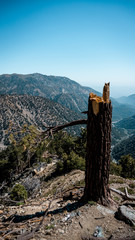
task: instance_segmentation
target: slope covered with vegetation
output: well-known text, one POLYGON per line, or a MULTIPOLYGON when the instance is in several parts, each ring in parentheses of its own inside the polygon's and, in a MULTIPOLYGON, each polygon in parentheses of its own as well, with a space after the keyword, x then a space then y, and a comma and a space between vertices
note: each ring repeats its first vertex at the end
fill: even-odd
MULTIPOLYGON (((0 95, 0 140, 1 144, 5 145, 9 144, 8 138, 11 131, 15 133, 16 132, 20 131, 20 130, 25 124, 30 125, 32 125, 31 124, 36 126, 40 129, 45 129, 46 126, 53 126, 61 124, 75 120, 83 118, 82 114, 71 111, 70 109, 63 106, 46 98, 24 95, 19 96, 17 95, 0 95)), ((79 127, 75 127, 70 129, 72 133, 78 132, 79 134, 79 127)))
POLYGON ((135 94, 133 94, 126 97, 127 96, 125 96, 118 98, 117 99, 118 102, 124 104, 125 104, 125 103, 130 105, 134 107, 135 109, 135 94))
POLYGON ((132 116, 127 118, 125 118, 115 124, 116 127, 121 128, 130 129, 135 130, 135 115, 132 116))
MULTIPOLYGON (((69 108, 77 112, 77 113, 83 111, 87 111, 88 105, 88 98, 90 91, 100 96, 102 94, 89 87, 85 87, 70 79, 65 77, 55 76, 50 76, 44 75, 37 73, 34 74, 23 75, 21 74, 13 74, 9 75, 9 74, 0 75, 0 94, 20 95, 24 94, 32 96, 39 96, 44 97, 59 103, 64 106, 69 108)), ((123 118, 131 116, 135 114, 135 108, 126 104, 121 104, 116 101, 112 98, 113 112, 113 121, 121 120, 123 118)))
MULTIPOLYGON (((15 136, 12 134, 10 135, 11 145, 7 147, 7 149, 0 152, 0 171, 1 173, 0 178, 0 182, 7 181, 12 182, 12 179, 15 174, 17 175, 22 173, 26 168, 29 168, 35 164, 42 162, 46 163, 50 163, 52 160, 52 156, 57 156, 56 168, 54 173, 54 177, 55 176, 69 172, 74 169, 85 170, 86 148, 86 129, 83 127, 80 136, 72 136, 66 132, 61 131, 57 133, 56 132, 52 138, 52 136, 44 137, 34 126, 30 126, 30 127, 22 129, 24 135, 20 142, 16 141, 15 136)), ((131 157, 127 156, 126 161, 126 168, 124 160, 122 161, 121 154, 118 159, 118 164, 115 163, 111 163, 111 173, 114 173, 118 175, 130 177, 135 177, 135 160, 131 157), (130 166, 132 161, 132 167, 130 166), (129 169, 127 168, 129 164, 129 169)))
POLYGON ((1 171, 0 182, 7 180, 11 180, 14 173, 18 174, 22 172, 26 168, 31 166, 35 163, 41 162, 45 162, 47 163, 51 161, 51 155, 57 155, 59 160, 57 163, 56 174, 60 174, 62 173, 71 171, 73 169, 78 169, 85 170, 85 163, 86 141, 86 131, 82 129, 81 136, 72 136, 66 133, 61 131, 53 136, 53 138, 49 137, 44 139, 40 133, 35 127, 31 126, 27 130, 27 132, 25 128, 23 129, 24 135, 20 142, 17 142, 12 133, 10 137, 11 141, 11 145, 7 147, 7 149, 0 152, 0 173, 1 171))
POLYGON ((117 160, 117 161, 119 160, 121 156, 129 154, 131 154, 132 157, 135 158, 135 135, 131 136, 128 138, 122 141, 113 148, 112 154, 113 158, 117 160))

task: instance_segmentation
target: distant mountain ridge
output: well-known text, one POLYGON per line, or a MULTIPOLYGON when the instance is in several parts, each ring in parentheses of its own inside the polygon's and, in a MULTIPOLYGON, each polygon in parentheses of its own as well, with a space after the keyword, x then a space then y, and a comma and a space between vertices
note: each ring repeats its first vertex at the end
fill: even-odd
POLYGON ((92 92, 96 94, 101 95, 100 93, 91 88, 81 86, 81 85, 76 82, 65 77, 43 75, 38 73, 34 73, 34 74, 23 75, 19 74, 13 74, 9 75, 9 74, 0 75, 0 94, 13 94, 22 95, 24 94, 34 96, 39 96, 47 98, 59 103, 77 112, 84 111, 86 110, 86 108, 88 100, 89 93, 92 92))
MULTIPOLYGON (((98 92, 91 88, 82 86, 78 83, 65 77, 43 75, 38 73, 33 74, 29 74, 25 75, 19 74, 6 74, 0 75, 0 94, 22 95, 39 96, 44 97, 59 103, 64 106, 78 113, 82 112, 87 110, 88 106, 88 101, 89 93, 92 92, 100 96, 102 94, 98 92)), ((127 105, 119 103, 112 98, 113 112, 113 121, 122 120, 120 119, 125 118, 131 116, 135 114, 135 109, 127 105)))
POLYGON ((1 86, 0 90, 0 94, 14 94, 21 95, 23 94, 46 97, 52 99, 56 96, 60 94, 67 94, 65 93, 74 94, 80 93, 83 94, 89 94, 89 92, 93 92, 97 94, 101 94, 100 93, 91 88, 81 86, 80 84, 66 77, 54 76, 50 76, 44 75, 37 73, 33 73, 35 74, 20 75, 22 74, 6 74, 0 75, 0 86, 1 86))
POLYGON ((130 154, 134 159, 135 157, 135 135, 133 135, 128 138, 122 141, 113 148, 112 154, 113 158, 117 161, 119 160, 121 156, 130 154))
POLYGON ((127 97, 125 96, 115 99, 120 103, 125 104, 128 104, 135 108, 135 94, 133 94, 128 96, 127 97))
MULTIPOLYGON (((127 118, 122 119, 122 120, 115 123, 114 126, 116 127, 117 131, 124 131, 126 133, 127 131, 127 137, 125 134, 124 138, 126 138, 122 141, 121 142, 122 138, 120 139, 120 143, 118 140, 118 144, 115 144, 115 146, 112 151, 112 155, 115 160, 119 160, 122 155, 124 155, 131 154, 135 159, 135 115, 132 116, 127 118)), ((115 135, 116 137, 116 134, 115 135)))
POLYGON ((132 116, 127 118, 125 118, 115 124, 116 127, 121 128, 130 129, 135 130, 135 115, 132 116))

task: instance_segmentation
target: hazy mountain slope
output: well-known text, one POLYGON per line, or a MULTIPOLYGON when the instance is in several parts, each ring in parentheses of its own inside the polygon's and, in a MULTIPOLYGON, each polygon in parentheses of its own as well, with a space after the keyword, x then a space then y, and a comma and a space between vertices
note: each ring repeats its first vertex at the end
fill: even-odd
POLYGON ((132 106, 125 104, 115 103, 117 102, 112 100, 112 104, 113 108, 112 113, 113 111, 113 121, 117 121, 122 119, 125 118, 129 117, 135 114, 135 110, 132 106))
POLYGON ((93 92, 99 95, 100 95, 100 93, 91 88, 81 86, 81 85, 74 81, 69 79, 70 78, 55 76, 48 76, 36 73, 34 74, 22 75, 18 74, 14 74, 8 75, 9 74, 1 75, 0 76, 0 94, 14 94, 21 95, 25 94, 35 96, 40 96, 48 98, 57 102, 61 104, 66 107, 68 107, 73 110, 77 112, 83 111, 87 110, 87 106, 88 98, 90 92, 93 92))
POLYGON ((121 156, 129 154, 131 154, 134 159, 135 157, 135 135, 134 135, 132 136, 131 136, 125 140, 124 140, 114 147, 112 152, 112 156, 117 160, 119 160, 121 156))
MULTIPOLYGON (((86 111, 88 107, 88 101, 89 93, 92 92, 97 93, 95 94, 101 95, 100 93, 91 88, 82 86, 76 82, 69 79, 70 78, 55 76, 48 76, 36 73, 34 74, 22 75, 18 74, 14 74, 8 75, 9 74, 1 75, 0 76, 0 94, 15 94, 20 95, 25 94, 35 96, 39 96, 46 97, 59 103, 66 107, 67 107, 77 112, 84 111, 86 111)), ((127 105, 123 105, 112 99, 113 111, 113 121, 121 120, 123 118, 131 116, 135 114, 135 109, 133 109, 133 107, 127 105)))
MULTIPOLYGON (((80 94, 60 94, 55 97, 54 100, 55 101, 77 112, 84 111, 86 111, 88 108, 88 99, 89 93, 88 95, 80 94)), ((135 114, 135 109, 130 106, 125 104, 121 104, 117 102, 116 102, 113 98, 111 99, 113 108, 112 113, 112 117, 113 121, 117 121, 127 117, 131 116, 135 114)), ((100 95, 99 93, 98 95, 100 95)))
POLYGON ((78 94, 80 95, 74 94, 70 94, 66 93, 68 94, 60 94, 55 97, 54 100, 55 101, 76 112, 81 112, 87 110, 88 100, 88 95, 87 97, 83 94, 78 94))
POLYGON ((89 92, 94 91, 92 92, 99 93, 97 92, 91 88, 81 86, 81 85, 74 81, 69 79, 70 78, 55 76, 48 76, 36 73, 34 74, 22 75, 18 74, 14 74, 8 75, 9 74, 0 75, 0 94, 19 94, 17 95, 23 94, 46 97, 50 99, 52 99, 56 96, 62 93, 77 94, 83 94, 88 96, 89 92))
POLYGON ((129 137, 129 134, 127 130, 122 128, 116 128, 113 124, 112 126, 111 141, 111 143, 112 147, 113 147, 123 140, 129 137))
POLYGON ((131 106, 135 108, 135 94, 131 94, 133 95, 129 95, 128 97, 124 96, 116 99, 119 103, 127 104, 131 105, 133 105, 131 106))
POLYGON ((127 118, 125 118, 115 124, 116 127, 120 128, 131 129, 135 130, 135 115, 132 116, 127 118))
POLYGON ((13 128, 14 126, 15 131, 19 130, 25 123, 30 124, 36 125, 41 128, 44 128, 44 125, 51 126, 60 124, 83 118, 83 114, 76 113, 65 107, 46 98, 24 95, 20 96, 10 95, 0 95, 0 140, 1 144, 7 143, 7 139, 8 135, 6 131, 9 127, 10 120, 13 124, 13 128))

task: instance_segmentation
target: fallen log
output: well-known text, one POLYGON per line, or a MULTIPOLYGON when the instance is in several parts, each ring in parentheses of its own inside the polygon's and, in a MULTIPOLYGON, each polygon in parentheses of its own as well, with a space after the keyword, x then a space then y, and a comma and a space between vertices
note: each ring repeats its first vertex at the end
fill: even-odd
POLYGON ((135 196, 129 195, 128 192, 127 188, 125 188, 125 193, 124 193, 119 190, 112 188, 110 188, 111 191, 116 193, 120 195, 124 200, 130 200, 135 201, 135 196))

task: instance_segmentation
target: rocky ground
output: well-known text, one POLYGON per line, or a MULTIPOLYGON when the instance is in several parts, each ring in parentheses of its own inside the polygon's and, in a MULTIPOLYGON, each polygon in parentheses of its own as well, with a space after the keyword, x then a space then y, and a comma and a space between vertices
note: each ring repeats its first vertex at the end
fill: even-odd
MULTIPOLYGON (((39 187, 35 192, 33 191, 26 202, 19 205, 21 203, 1 202, 0 211, 0 239, 16 239, 21 240, 30 239, 37 240, 35 239, 46 240, 75 240, 90 239, 95 236, 97 240, 96 235, 105 239, 127 239, 131 237, 135 240, 135 223, 134 218, 132 223, 128 224, 123 221, 118 220, 115 216, 119 206, 125 204, 129 206, 131 210, 134 210, 134 204, 123 200, 121 196, 115 193, 111 193, 111 202, 110 207, 105 207, 93 202, 89 202, 83 205, 79 200, 83 196, 84 186, 84 171, 76 170, 64 175, 55 177, 50 176, 50 173, 54 171, 55 159, 53 162, 41 169, 34 175, 30 172, 25 173, 24 178, 17 180, 19 182, 30 179, 38 183, 39 187)), ((110 187, 121 190, 121 192, 126 186, 134 196, 135 192, 135 180, 126 180, 120 177, 110 175, 110 187)))

